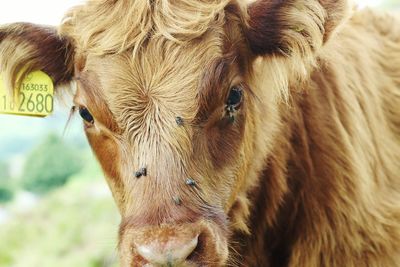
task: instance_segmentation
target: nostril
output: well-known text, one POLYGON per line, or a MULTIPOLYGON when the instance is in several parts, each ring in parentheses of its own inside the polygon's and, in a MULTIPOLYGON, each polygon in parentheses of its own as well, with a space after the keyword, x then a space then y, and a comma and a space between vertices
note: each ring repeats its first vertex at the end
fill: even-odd
POLYGON ((197 241, 198 241, 196 246, 188 256, 186 259, 186 260, 191 261, 195 261, 193 262, 200 261, 201 259, 201 255, 203 254, 204 250, 204 235, 200 234, 198 237, 197 241))
POLYGON ((198 242, 198 236, 194 238, 180 248, 175 251, 174 257, 179 260, 182 261, 186 260, 189 255, 194 251, 197 246, 198 242))
POLYGON ((193 252, 197 246, 198 242, 198 235, 196 237, 188 241, 184 242, 177 240, 170 240, 164 244, 160 244, 160 242, 153 242, 149 244, 143 245, 137 245, 136 248, 139 255, 149 262, 153 264, 176 264, 184 262, 193 252))

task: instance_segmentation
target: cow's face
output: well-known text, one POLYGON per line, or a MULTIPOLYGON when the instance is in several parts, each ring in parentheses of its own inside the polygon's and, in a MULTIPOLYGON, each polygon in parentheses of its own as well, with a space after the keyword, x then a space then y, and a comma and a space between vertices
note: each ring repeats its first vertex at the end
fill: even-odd
MULTIPOLYGON (((240 230, 249 233, 246 223, 249 210, 246 194, 254 185, 272 145, 279 123, 278 95, 293 77, 292 73, 307 68, 315 53, 339 22, 327 19, 327 12, 344 10, 342 1, 298 1, 287 3, 260 0, 247 9, 232 1, 186 1, 176 4, 165 1, 90 1, 87 6, 77 8, 70 13, 61 28, 62 40, 50 29, 32 25, 20 24, 0 29, 0 49, 3 53, 0 64, 12 77, 21 66, 42 69, 51 75, 57 85, 72 80, 76 81, 75 109, 82 117, 88 139, 104 171, 122 216, 119 247, 123 266, 218 266, 226 264, 229 257, 229 236, 232 231, 240 230), (254 59, 262 55, 271 55, 262 61, 254 59), (15 43, 19 44, 18 49, 12 49, 15 43)), ((340 15, 333 13, 336 20, 340 15)))
POLYGON ((212 262, 220 265, 227 259, 227 212, 232 205, 247 169, 246 156, 251 156, 249 137, 245 132, 253 96, 244 76, 245 61, 238 56, 238 50, 243 48, 228 44, 221 27, 204 35, 201 39, 181 45, 161 38, 148 41, 139 53, 133 56, 131 50, 120 54, 103 56, 85 55, 83 61, 76 65, 77 93, 75 97, 75 105, 83 118, 87 137, 103 168, 121 213, 120 244, 124 265, 129 266, 130 262, 141 263, 176 263, 186 259, 193 263, 212 262))

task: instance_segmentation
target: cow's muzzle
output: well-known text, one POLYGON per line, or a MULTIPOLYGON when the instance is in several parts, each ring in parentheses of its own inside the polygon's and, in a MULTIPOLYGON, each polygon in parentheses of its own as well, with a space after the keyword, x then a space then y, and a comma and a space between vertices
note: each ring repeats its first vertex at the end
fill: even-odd
POLYGON ((176 225, 172 224, 167 224, 156 226, 148 226, 135 229, 135 228, 125 230, 123 236, 121 236, 120 251, 121 262, 123 267, 143 266, 147 267, 154 266, 178 267, 195 266, 220 266, 225 263, 228 255, 227 237, 214 223, 202 222, 176 225))

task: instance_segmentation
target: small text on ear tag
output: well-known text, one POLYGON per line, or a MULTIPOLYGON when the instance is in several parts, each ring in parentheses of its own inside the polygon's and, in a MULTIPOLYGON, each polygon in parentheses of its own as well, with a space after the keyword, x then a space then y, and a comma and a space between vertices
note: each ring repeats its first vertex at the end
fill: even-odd
POLYGON ((19 93, 15 95, 14 102, 6 92, 3 79, 0 73, 0 113, 27 116, 45 117, 53 112, 54 105, 53 101, 54 91, 54 86, 50 77, 45 73, 41 71, 33 71, 24 78, 21 84, 19 93))

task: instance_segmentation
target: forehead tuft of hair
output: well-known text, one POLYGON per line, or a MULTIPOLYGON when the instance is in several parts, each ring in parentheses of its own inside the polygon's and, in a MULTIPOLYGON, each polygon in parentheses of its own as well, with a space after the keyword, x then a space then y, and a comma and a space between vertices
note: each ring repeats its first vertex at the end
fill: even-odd
POLYGON ((70 10, 66 15, 60 28, 60 34, 72 37, 76 42, 77 48, 88 53, 99 55, 121 53, 130 49, 136 51, 146 44, 146 40, 155 37, 162 37, 178 43, 184 43, 202 36, 210 27, 214 21, 223 19, 224 8, 231 1, 227 0, 134 0, 89 0, 86 4, 78 6, 70 10))

